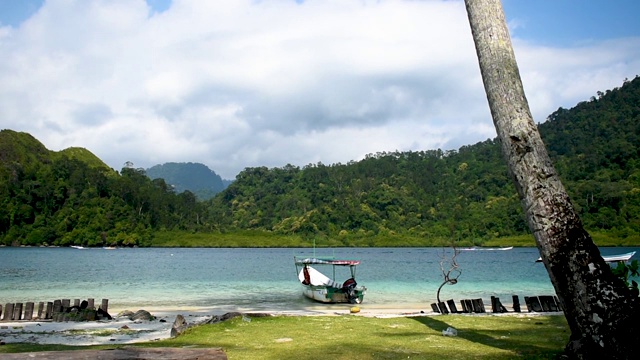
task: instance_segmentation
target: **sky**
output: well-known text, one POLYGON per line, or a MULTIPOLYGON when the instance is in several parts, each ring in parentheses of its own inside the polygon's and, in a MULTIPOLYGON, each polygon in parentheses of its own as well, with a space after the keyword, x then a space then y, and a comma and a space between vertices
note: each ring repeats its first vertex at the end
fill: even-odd
MULTIPOLYGON (((496 137, 482 83, 465 8, 462 0, 146 0, 0 0, 0 128, 28 132, 54 152, 70 147, 84 147, 118 171, 128 162, 141 169, 168 162, 195 162, 204 164, 225 179, 232 179, 246 167, 269 167, 344 164, 381 152, 434 150, 452 150, 496 137)), ((539 124, 560 107, 569 108, 640 74, 640 0, 502 0, 527 98, 535 121, 539 124)))

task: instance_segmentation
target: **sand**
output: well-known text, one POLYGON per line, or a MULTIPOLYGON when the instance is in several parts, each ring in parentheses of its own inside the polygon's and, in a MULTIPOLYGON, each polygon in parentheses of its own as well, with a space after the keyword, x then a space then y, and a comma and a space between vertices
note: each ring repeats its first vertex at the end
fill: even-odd
MULTIPOLYGON (((248 309, 225 309, 185 308, 171 309, 167 308, 157 309, 147 309, 156 319, 151 321, 141 320, 133 321, 124 316, 114 316, 113 320, 105 320, 86 322, 21 321, 0 322, 0 342, 13 343, 61 344, 83 346, 87 345, 128 344, 139 342, 147 342, 170 338, 172 326, 178 314, 184 316, 188 324, 195 324, 205 322, 213 317, 227 312, 236 311, 249 315, 253 313, 266 313, 276 315, 303 316, 336 315, 347 315, 385 317, 426 315, 425 311, 415 308, 368 308, 364 305, 358 306, 360 312, 352 313, 350 306, 323 306, 319 305, 300 310, 284 311, 256 311, 248 309)), ((438 315, 432 312, 428 315, 438 315)), ((115 313, 112 309, 111 314, 115 313)))

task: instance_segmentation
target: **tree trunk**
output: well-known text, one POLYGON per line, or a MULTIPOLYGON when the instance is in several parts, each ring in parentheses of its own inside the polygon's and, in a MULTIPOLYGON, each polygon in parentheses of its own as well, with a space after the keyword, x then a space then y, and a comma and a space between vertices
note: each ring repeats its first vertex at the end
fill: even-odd
POLYGON ((557 295, 561 301, 571 332, 571 338, 566 350, 567 355, 577 358, 639 358, 637 349, 640 342, 640 322, 638 298, 633 296, 622 280, 614 276, 608 264, 604 262, 590 236, 584 229, 552 164, 532 118, 524 92, 500 0, 465 0, 467 10, 485 89, 494 123, 511 176, 516 185, 527 220, 557 295))

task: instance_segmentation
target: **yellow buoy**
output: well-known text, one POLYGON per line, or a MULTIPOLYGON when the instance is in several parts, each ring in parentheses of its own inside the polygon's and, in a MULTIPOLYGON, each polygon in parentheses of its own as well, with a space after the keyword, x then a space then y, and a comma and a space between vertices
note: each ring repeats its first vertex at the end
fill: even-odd
POLYGON ((350 312, 352 313, 356 313, 360 312, 360 308, 357 306, 353 306, 355 307, 351 307, 350 312))

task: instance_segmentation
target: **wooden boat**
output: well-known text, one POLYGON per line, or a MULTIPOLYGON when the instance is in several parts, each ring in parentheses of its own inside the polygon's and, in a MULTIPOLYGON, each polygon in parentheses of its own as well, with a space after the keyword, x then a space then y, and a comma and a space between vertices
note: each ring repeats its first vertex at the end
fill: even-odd
MULTIPOLYGON (((631 252, 614 255, 602 256, 605 262, 626 262, 630 260, 635 254, 637 252, 633 251, 631 252)), ((536 260, 536 262, 542 262, 542 258, 541 257, 536 260)))
POLYGON ((307 258, 294 256, 294 260, 299 280, 303 289, 303 295, 313 300, 324 303, 346 303, 357 304, 361 303, 366 292, 366 287, 358 285, 355 279, 356 267, 361 262, 357 260, 338 260, 331 258, 307 258), (348 278, 343 282, 336 282, 336 270, 341 268, 348 268, 348 278), (333 270, 333 274, 332 278, 322 273, 310 265, 319 267, 324 266, 333 270))

